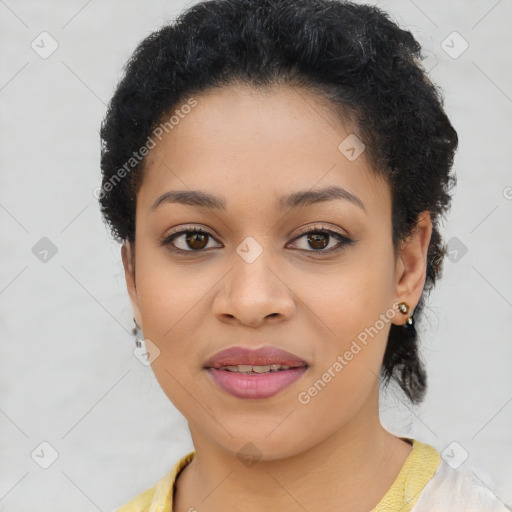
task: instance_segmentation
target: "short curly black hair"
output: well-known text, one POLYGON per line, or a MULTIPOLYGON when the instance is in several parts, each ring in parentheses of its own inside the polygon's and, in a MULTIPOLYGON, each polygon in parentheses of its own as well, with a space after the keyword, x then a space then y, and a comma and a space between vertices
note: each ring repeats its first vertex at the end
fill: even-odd
MULTIPOLYGON (((450 188, 456 184, 456 177, 450 174, 458 141, 457 134, 444 111, 441 91, 430 80, 421 63, 423 57, 420 45, 409 31, 401 29, 386 13, 376 7, 335 0, 207 0, 191 6, 170 23, 150 35, 139 44, 124 68, 124 74, 110 102, 101 129, 102 148, 101 153, 102 186, 98 195, 102 214, 117 241, 135 241, 135 205, 145 166, 144 152, 155 130, 192 95, 217 87, 240 83, 256 88, 282 84, 307 89, 329 103, 335 112, 348 112, 357 126, 358 136, 366 146, 365 155, 374 171, 390 185, 392 200, 392 238, 396 256, 401 243, 412 233, 421 212, 429 210, 433 227, 427 258, 426 280, 420 301, 415 310, 416 322, 425 304, 425 300, 441 273, 446 248, 439 233, 439 220, 451 206, 450 188)), ((381 371, 382 380, 386 386, 391 379, 396 381, 412 404, 422 402, 426 389, 426 374, 418 349, 418 336, 415 329, 391 324, 381 371)))

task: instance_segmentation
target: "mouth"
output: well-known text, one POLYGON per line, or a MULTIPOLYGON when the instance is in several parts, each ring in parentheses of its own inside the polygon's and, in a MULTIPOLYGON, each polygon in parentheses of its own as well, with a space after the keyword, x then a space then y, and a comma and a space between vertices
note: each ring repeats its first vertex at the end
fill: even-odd
POLYGON ((306 361, 292 353, 270 346, 257 349, 248 349, 244 347, 233 347, 215 354, 203 367, 210 376, 215 384, 225 392, 239 398, 261 399, 270 397, 279 393, 302 377, 309 367, 306 361))
POLYGON ((248 374, 253 374, 257 375, 269 373, 274 372, 279 372, 298 368, 307 367, 307 365, 305 364, 294 366, 290 366, 278 364, 262 365, 243 365, 235 365, 215 367, 210 367, 217 370, 221 370, 230 372, 248 374))

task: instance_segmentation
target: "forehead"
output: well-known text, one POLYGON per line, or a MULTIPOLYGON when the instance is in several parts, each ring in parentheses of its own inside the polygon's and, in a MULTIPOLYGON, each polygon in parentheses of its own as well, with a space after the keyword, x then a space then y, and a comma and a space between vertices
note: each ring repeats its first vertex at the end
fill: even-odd
POLYGON ((138 207, 149 209, 160 195, 169 190, 204 190, 226 198, 227 208, 236 201, 252 204, 256 201, 275 202, 278 208, 277 198, 297 190, 322 188, 338 185, 363 200, 368 215, 373 210, 379 216, 389 207, 390 197, 387 184, 371 170, 363 153, 353 161, 340 148, 345 149, 344 141, 352 141, 356 131, 349 119, 340 119, 331 107, 306 90, 288 86, 277 86, 264 90, 257 90, 241 85, 231 85, 194 95, 194 103, 185 99, 184 104, 196 104, 180 111, 180 104, 168 116, 174 115, 172 127, 168 126, 147 157, 143 180, 138 199, 138 207))

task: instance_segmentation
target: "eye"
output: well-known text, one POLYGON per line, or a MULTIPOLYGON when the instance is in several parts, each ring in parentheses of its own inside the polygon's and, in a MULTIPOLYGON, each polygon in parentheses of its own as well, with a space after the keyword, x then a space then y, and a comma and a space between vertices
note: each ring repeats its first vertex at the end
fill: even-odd
MULTIPOLYGON (((161 243, 174 252, 180 253, 189 252, 201 253, 208 249, 209 239, 215 240, 214 235, 208 231, 201 228, 193 227, 186 227, 168 235, 161 243)), ((328 253, 340 250, 355 241, 333 230, 322 227, 309 228, 301 232, 293 241, 294 242, 303 238, 305 242, 312 250, 303 247, 298 249, 310 252, 318 252, 328 253), (337 241, 337 245, 326 250, 329 246, 333 239, 337 241)), ((217 248, 222 247, 220 244, 217 248)))
POLYGON ((208 248, 208 238, 214 239, 214 236, 209 232, 203 229, 194 227, 195 228, 191 228, 182 229, 171 234, 162 241, 162 245, 167 245, 171 251, 178 252, 201 252, 208 248))
POLYGON ((304 230, 293 241, 304 238, 305 245, 306 244, 314 250, 307 249, 307 247, 301 249, 310 252, 328 252, 328 253, 340 250, 354 242, 355 241, 335 231, 328 229, 323 226, 319 227, 315 227, 304 230), (331 243, 332 239, 339 241, 335 246, 325 250, 331 243))

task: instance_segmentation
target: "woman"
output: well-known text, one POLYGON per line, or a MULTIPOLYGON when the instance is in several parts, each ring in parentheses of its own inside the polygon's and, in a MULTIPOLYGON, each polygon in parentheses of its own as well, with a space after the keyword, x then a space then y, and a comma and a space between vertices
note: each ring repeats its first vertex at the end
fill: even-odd
POLYGON ((449 209, 454 176, 450 173, 458 137, 442 107, 441 98, 421 67, 419 43, 377 8, 332 0, 213 0, 193 5, 173 23, 150 35, 136 49, 112 99, 103 126, 101 210, 115 237, 121 242, 126 281, 136 321, 145 336, 141 349, 166 395, 187 419, 195 449, 177 462, 155 486, 130 500, 120 511, 308 510, 506 511, 490 490, 469 472, 453 469, 432 446, 414 439, 395 436, 383 428, 379 419, 379 385, 396 381, 412 404, 420 403, 426 390, 426 376, 418 351, 417 323, 427 296, 440 275, 445 251, 438 229, 440 217, 449 209))

